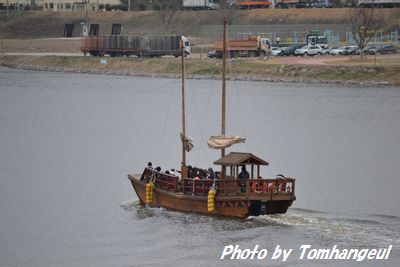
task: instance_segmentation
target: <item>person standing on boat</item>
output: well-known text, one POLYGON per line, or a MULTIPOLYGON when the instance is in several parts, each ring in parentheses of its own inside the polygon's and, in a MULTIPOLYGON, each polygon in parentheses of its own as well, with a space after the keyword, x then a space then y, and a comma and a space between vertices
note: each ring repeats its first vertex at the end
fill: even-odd
POLYGON ((250 177, 249 173, 247 171, 245 166, 242 166, 241 171, 239 174, 238 178, 241 179, 249 179, 250 177))
POLYGON ((215 178, 215 174, 212 168, 210 167, 208 168, 209 178, 210 180, 214 180, 215 178))
POLYGON ((191 165, 188 165, 187 168, 187 178, 194 178, 193 174, 193 170, 191 165))
MULTIPOLYGON (((141 177, 140 180, 140 181, 144 181, 146 177, 146 184, 149 180, 150 176, 149 172, 144 172, 141 177)), ((152 167, 152 163, 150 162, 148 162, 147 167, 147 169, 153 169, 152 167)))
MULTIPOLYGON (((249 179, 250 177, 249 173, 247 171, 245 166, 242 166, 241 171, 239 174, 238 179, 240 180, 249 179)), ((246 182, 239 182, 240 189, 241 193, 245 193, 246 191, 246 182)))

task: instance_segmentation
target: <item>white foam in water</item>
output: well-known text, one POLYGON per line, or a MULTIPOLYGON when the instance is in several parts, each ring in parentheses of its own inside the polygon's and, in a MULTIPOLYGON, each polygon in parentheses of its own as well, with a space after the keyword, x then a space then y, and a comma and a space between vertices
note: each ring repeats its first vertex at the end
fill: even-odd
POLYGON ((306 212, 299 214, 265 215, 254 217, 249 217, 248 220, 266 224, 269 225, 273 224, 275 225, 294 226, 305 227, 311 230, 310 233, 317 236, 323 236, 326 238, 332 239, 340 243, 349 243, 360 247, 373 245, 382 246, 393 245, 394 248, 400 248, 400 235, 398 231, 386 223, 370 219, 355 218, 340 216, 333 214, 313 212, 306 212))
POLYGON ((134 210, 135 208, 136 207, 140 205, 140 201, 135 199, 130 200, 126 201, 125 201, 120 204, 120 208, 121 207, 126 210, 134 210))

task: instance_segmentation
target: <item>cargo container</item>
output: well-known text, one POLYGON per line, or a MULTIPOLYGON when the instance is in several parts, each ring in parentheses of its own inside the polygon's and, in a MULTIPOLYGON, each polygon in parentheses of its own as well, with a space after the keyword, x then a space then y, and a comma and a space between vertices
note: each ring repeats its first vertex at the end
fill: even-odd
MULTIPOLYGON (((241 57, 257 57, 259 56, 264 57, 270 55, 270 43, 269 39, 265 38, 261 38, 257 36, 253 36, 255 37, 250 37, 246 40, 231 40, 227 41, 227 51, 228 55, 232 58, 241 57)), ((223 52, 223 41, 217 41, 214 46, 215 56, 218 58, 222 58, 223 52)))
POLYGON ((237 0, 235 3, 236 7, 240 9, 254 9, 265 8, 269 8, 272 4, 272 2, 268 0, 253 0, 255 1, 249 0, 237 0))
POLYGON ((183 0, 182 4, 184 9, 199 10, 215 10, 220 8, 219 1, 220 0, 183 0))
POLYGON ((183 36, 170 36, 172 35, 163 36, 159 35, 155 36, 147 36, 143 37, 139 36, 121 35, 112 35, 108 36, 90 36, 82 37, 81 42, 81 50, 85 55, 88 54, 94 56, 101 56, 108 55, 112 57, 117 56, 123 56, 154 57, 158 57, 166 55, 172 55, 177 57, 181 54, 180 49, 181 40, 183 41, 185 54, 190 54, 190 44, 187 38, 183 36))

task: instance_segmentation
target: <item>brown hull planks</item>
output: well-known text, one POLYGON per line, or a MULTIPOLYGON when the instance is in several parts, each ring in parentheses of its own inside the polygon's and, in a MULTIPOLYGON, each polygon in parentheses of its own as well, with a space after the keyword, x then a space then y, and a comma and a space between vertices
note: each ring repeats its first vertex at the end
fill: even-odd
MULTIPOLYGON (((191 212, 195 212, 204 214, 215 215, 230 217, 245 218, 251 215, 269 214, 282 213, 286 213, 287 209, 292 205, 294 199, 288 199, 287 197, 278 195, 274 196, 261 196, 256 194, 250 197, 222 197, 217 196, 214 203, 216 203, 214 212, 208 212, 207 205, 207 196, 195 196, 188 194, 184 194, 181 192, 176 192, 164 190, 158 188, 154 188, 153 195, 153 200, 151 206, 156 207, 161 207, 178 211, 191 212), (252 201, 260 203, 258 200, 265 201, 265 207, 264 212, 260 213, 256 212, 255 214, 252 210, 254 204, 252 201)), ((146 184, 140 181, 140 175, 128 175, 128 176, 139 199, 143 205, 145 202, 145 186, 146 184)))

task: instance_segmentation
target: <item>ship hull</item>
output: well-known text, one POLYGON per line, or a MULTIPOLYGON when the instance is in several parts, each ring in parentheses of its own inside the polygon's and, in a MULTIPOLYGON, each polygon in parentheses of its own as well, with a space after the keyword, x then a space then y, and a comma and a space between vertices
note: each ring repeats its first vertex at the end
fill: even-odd
MULTIPOLYGON (((190 212, 229 217, 244 218, 251 216, 255 216, 269 214, 286 213, 287 209, 291 206, 294 200, 294 197, 285 197, 261 196, 257 195, 253 197, 245 196, 215 196, 215 208, 213 212, 208 212, 208 205, 207 196, 199 196, 188 194, 184 194, 181 192, 174 192, 157 188, 153 188, 153 198, 150 207, 162 207, 168 209, 177 211, 190 212)), ((128 177, 142 205, 145 204, 146 194, 146 184, 140 180, 139 176, 135 175, 129 175, 128 177)))

